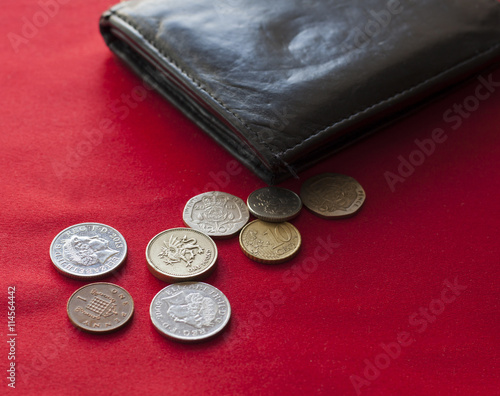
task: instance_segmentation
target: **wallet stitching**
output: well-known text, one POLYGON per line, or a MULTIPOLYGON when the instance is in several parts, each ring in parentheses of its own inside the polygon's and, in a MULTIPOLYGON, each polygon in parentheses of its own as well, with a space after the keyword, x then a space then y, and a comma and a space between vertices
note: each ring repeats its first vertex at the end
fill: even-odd
POLYGON ((155 44, 151 39, 147 38, 138 26, 129 18, 125 16, 113 12, 113 14, 120 18, 131 25, 136 30, 141 34, 143 38, 157 50, 166 60, 172 64, 185 76, 197 86, 205 92, 219 104, 228 112, 241 122, 242 125, 258 139, 256 140, 270 150, 270 152, 273 153, 276 158, 279 159, 279 154, 276 150, 280 149, 277 147, 272 147, 268 145, 268 143, 260 139, 259 138, 257 133, 237 114, 233 111, 211 92, 198 81, 191 76, 172 59, 159 48, 155 44))
POLYGON ((222 101, 195 79, 186 72, 174 61, 159 48, 155 44, 154 42, 146 37, 135 23, 127 17, 119 14, 113 11, 113 14, 125 21, 137 30, 147 42, 153 46, 163 57, 177 68, 184 75, 219 104, 227 111, 240 121, 244 127, 256 137, 258 142, 268 148, 274 155, 278 159, 283 162, 282 158, 285 154, 330 129, 340 124, 350 120, 371 110, 376 107, 384 104, 417 89, 435 79, 437 79, 443 75, 448 73, 492 51, 500 46, 500 44, 496 44, 480 53, 457 64, 425 80, 390 97, 380 101, 364 109, 331 124, 314 133, 293 146, 278 154, 267 142, 260 139, 257 133, 237 114, 228 108, 222 101))
POLYGON ((500 47, 500 44, 496 44, 480 53, 457 64, 411 87, 392 96, 374 104, 343 119, 325 127, 304 139, 300 142, 284 151, 280 154, 280 158, 288 152, 292 150, 331 128, 348 121, 371 110, 376 107, 382 105, 419 88, 433 80, 439 78, 443 75, 448 73, 476 59, 485 55, 489 52, 491 52, 500 47))

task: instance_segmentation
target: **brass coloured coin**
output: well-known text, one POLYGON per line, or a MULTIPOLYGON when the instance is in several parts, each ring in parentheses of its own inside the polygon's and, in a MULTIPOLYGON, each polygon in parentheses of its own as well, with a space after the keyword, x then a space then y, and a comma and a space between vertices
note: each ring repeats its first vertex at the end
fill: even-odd
POLYGON ((91 333, 105 333, 113 331, 125 325, 132 317, 134 310, 134 303, 130 294, 123 288, 114 284, 101 282, 86 285, 75 291, 68 301, 67 306, 67 313, 70 320, 76 327, 91 333))
POLYGON ((330 173, 323 173, 315 176, 305 181, 301 188, 300 196, 304 205, 314 213, 319 216, 325 218, 340 218, 352 216, 359 210, 365 201, 366 195, 361 185, 353 178, 345 175, 330 173))
POLYGON ((301 245, 301 236, 298 230, 291 224, 287 222, 277 223, 265 222, 261 220, 255 220, 244 227, 240 234, 239 240, 241 248, 245 255, 256 262, 275 264, 287 261, 294 257, 298 252, 301 245))
POLYGON ((261 220, 271 222, 282 222, 290 220, 296 217, 299 213, 302 207, 302 203, 300 197, 292 191, 284 188, 271 186, 262 188, 255 191, 250 194, 247 200, 247 204, 251 214, 261 220))
POLYGON ((162 232, 155 236, 149 243, 146 249, 146 256, 148 268, 153 275, 159 279, 168 282, 178 282, 190 280, 198 280, 207 276, 213 269, 217 259, 218 251, 214 241, 207 235, 199 231, 189 228, 174 228, 162 232))

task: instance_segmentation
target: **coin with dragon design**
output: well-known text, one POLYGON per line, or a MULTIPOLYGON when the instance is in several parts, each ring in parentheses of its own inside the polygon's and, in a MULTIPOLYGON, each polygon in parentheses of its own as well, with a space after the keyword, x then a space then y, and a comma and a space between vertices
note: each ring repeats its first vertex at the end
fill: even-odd
POLYGON ((149 243, 146 249, 146 256, 148 268, 153 275, 159 279, 168 282, 177 282, 191 280, 198 280, 208 276, 213 269, 218 255, 217 247, 212 239, 202 232, 188 228, 174 228, 162 232, 155 236, 149 243))

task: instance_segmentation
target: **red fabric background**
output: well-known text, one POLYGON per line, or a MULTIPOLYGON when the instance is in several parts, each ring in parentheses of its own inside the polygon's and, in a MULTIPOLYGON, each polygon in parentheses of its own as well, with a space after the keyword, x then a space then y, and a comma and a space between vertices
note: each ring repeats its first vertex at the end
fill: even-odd
MULTIPOLYGON (((499 87, 455 129, 442 118, 446 111, 474 94, 479 80, 474 80, 419 112, 344 151, 282 185, 297 192, 305 179, 321 172, 345 173, 357 179, 367 191, 367 201, 358 216, 342 221, 321 220, 306 210, 293 222, 304 236, 300 254, 291 262, 276 266, 253 263, 241 253, 237 238, 219 241, 218 269, 206 280, 224 292, 232 304, 233 315, 227 332, 211 341, 188 346, 160 337, 149 321, 150 300, 165 285, 147 271, 144 253, 148 241, 161 230, 181 226, 184 203, 196 193, 216 188, 244 198, 265 184, 240 164, 169 104, 151 91, 142 100, 128 99, 143 83, 112 55, 98 33, 98 16, 114 2, 109 0, 68 0, 44 24, 43 15, 33 36, 13 46, 11 41, 42 8, 33 0, 3 1, 0 22, 1 133, 0 138, 0 246, 2 269, 0 296, 1 394, 40 395, 231 394, 356 395, 351 376, 363 377, 367 364, 384 364, 382 344, 395 343, 400 332, 407 332, 414 341, 389 360, 390 365, 361 386, 361 395, 488 395, 499 394, 499 192, 500 144, 499 123, 500 91, 499 87), (132 294, 136 309, 134 318, 128 327, 111 335, 92 335, 75 331, 66 315, 66 299, 85 282, 69 279, 56 272, 49 259, 49 244, 59 231, 78 222, 102 222, 118 229, 129 243, 128 259, 120 274, 103 280, 119 284, 132 294), (386 171, 396 173, 401 156, 407 159, 416 147, 415 139, 430 139, 434 128, 442 128, 448 138, 392 192, 384 176, 386 171), (7 388, 7 286, 16 286, 16 390, 7 388), (428 324, 413 314, 424 308, 437 310, 446 279, 467 287, 428 324), (322 249, 319 237, 329 245, 322 249)), ((493 80, 500 81, 499 70, 493 72, 493 80)))

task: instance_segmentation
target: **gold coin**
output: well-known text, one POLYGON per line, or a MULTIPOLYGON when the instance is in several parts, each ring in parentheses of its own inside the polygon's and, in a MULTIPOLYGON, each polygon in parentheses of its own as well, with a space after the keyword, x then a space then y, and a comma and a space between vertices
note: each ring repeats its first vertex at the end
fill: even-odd
POLYGON ((301 236, 298 230, 291 224, 287 222, 277 223, 265 222, 261 220, 255 220, 245 226, 240 233, 239 241, 244 254, 253 260, 258 262, 275 264, 286 261, 294 257, 298 253, 301 243, 301 236))
POLYGON ((330 173, 325 173, 313 177, 304 182, 301 188, 300 196, 304 205, 313 212, 319 216, 325 218, 340 218, 352 216, 359 210, 365 201, 366 195, 361 185, 353 178, 345 175, 330 173))
POLYGON ((132 317, 134 310, 134 303, 130 294, 124 289, 114 284, 101 282, 86 285, 75 291, 68 301, 67 306, 67 311, 69 319, 76 327, 89 332, 96 333, 106 333, 116 330, 126 324, 132 317))
POLYGON ((149 243, 146 249, 146 256, 148 268, 153 275, 159 279, 168 282, 176 282, 201 279, 207 276, 213 270, 218 254, 217 248, 213 240, 207 235, 199 231, 189 228, 174 228, 162 232, 155 236, 149 243))

